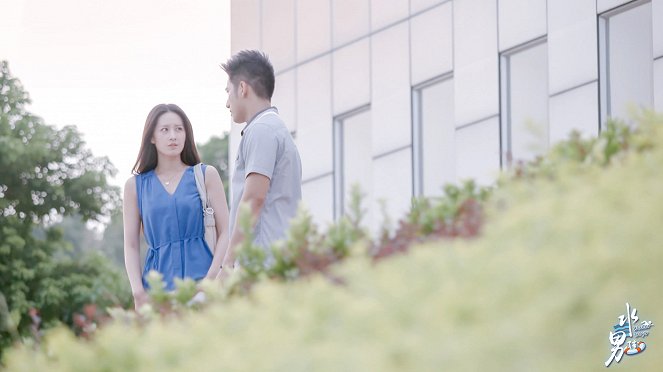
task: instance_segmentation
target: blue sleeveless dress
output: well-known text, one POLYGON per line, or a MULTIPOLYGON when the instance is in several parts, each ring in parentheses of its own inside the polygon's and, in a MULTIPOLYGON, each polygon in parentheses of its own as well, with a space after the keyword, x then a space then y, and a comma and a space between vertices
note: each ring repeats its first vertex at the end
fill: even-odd
MULTIPOLYGON (((196 185, 193 167, 189 166, 185 171, 176 189, 172 195, 167 192, 153 170, 136 176, 137 199, 148 249, 142 276, 144 287, 149 288, 145 278, 151 269, 160 272, 166 285, 166 290, 174 290, 174 278, 190 278, 196 280, 200 280, 204 278, 211 264, 213 256, 204 238, 204 229, 202 205, 196 185)), ((203 175, 206 166, 202 165, 203 175)))

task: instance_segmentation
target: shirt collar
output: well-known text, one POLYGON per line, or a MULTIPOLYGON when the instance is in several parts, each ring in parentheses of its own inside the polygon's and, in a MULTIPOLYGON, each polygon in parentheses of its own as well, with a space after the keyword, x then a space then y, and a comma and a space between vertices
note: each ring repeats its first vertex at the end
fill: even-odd
POLYGON ((241 136, 243 136, 246 130, 251 123, 260 115, 265 112, 269 110, 273 110, 277 113, 278 113, 278 109, 274 106, 272 106, 267 108, 266 108, 258 112, 248 121, 246 126, 242 129, 241 134, 241 136))

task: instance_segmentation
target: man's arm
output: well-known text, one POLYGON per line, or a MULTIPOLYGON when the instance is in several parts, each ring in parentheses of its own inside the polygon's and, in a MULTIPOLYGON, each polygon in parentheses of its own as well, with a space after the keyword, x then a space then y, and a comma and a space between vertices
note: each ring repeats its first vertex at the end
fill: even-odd
MULTIPOLYGON (((254 226, 259 217, 269 190, 270 180, 267 176, 257 173, 251 173, 246 177, 243 195, 239 205, 246 203, 250 208, 254 226)), ((235 261, 235 249, 243 241, 243 236, 240 231, 239 224, 235 223, 232 233, 228 250, 223 261, 223 267, 229 268, 233 266, 235 261)), ((219 274, 223 273, 224 269, 219 274)))

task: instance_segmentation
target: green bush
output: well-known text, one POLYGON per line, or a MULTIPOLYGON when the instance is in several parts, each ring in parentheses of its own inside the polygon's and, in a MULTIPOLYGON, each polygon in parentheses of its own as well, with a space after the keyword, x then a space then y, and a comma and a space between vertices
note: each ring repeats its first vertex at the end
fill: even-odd
POLYGON ((62 217, 77 216, 79 228, 90 219, 101 220, 120 205, 119 188, 109 185, 107 181, 116 171, 108 159, 92 156, 76 126, 54 127, 28 110, 29 96, 18 79, 11 75, 7 61, 0 61, 0 358, 6 346, 27 337, 40 338, 40 330, 55 324, 65 323, 73 327, 85 305, 93 302, 103 307, 113 304, 126 304, 131 295, 121 273, 113 268, 99 255, 74 253, 62 229, 55 224, 62 217))
MULTIPOLYGON (((630 146, 606 162, 570 162, 541 176, 505 180, 488 203, 488 221, 479 238, 470 240, 439 240, 376 264, 368 256, 353 257, 330 269, 345 280, 343 285, 334 284, 322 276, 310 276, 295 282, 263 281, 244 297, 215 301, 202 311, 149 322, 138 328, 120 320, 99 331, 93 341, 78 340, 64 328, 51 333, 36 351, 24 345, 9 351, 5 366, 16 371, 194 370, 303 371, 374 370, 378 371, 443 370, 600 370, 610 354, 608 335, 627 302, 638 309, 639 319, 657 322, 663 319, 663 301, 658 288, 663 279, 660 265, 663 260, 663 171, 663 120, 652 118, 657 125, 643 125, 643 131, 632 133, 632 141, 647 143, 646 151, 630 146)), ((663 362, 663 334, 655 326, 646 340, 648 347, 642 355, 623 357, 621 364, 637 370, 657 370, 663 362)))
POLYGON ((367 238, 367 234, 362 225, 362 220, 365 213, 361 204, 361 191, 355 186, 352 191, 347 215, 343 216, 336 222, 328 226, 326 234, 320 234, 309 212, 301 206, 298 210, 297 215, 292 219, 285 239, 272 244, 269 250, 269 257, 263 249, 252 244, 251 219, 248 208, 245 206, 239 210, 239 226, 245 237, 239 249, 238 259, 242 269, 235 284, 238 288, 229 293, 245 293, 253 283, 266 278, 288 281, 296 280, 314 273, 325 273, 331 265, 341 262, 351 254, 351 248, 361 241, 367 238), (266 259, 271 261, 270 265, 264 265, 266 259))

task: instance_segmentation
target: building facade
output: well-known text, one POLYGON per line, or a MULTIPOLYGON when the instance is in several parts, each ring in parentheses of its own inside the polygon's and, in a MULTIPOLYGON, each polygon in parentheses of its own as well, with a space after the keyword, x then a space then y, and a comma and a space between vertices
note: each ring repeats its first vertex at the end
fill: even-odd
MULTIPOLYGON (((351 184, 359 184, 366 197, 368 225, 374 229, 382 222, 381 200, 385 201, 387 215, 398 219, 409 209, 412 196, 442 194, 442 185, 472 178, 483 184, 491 184, 500 170, 509 167, 514 161, 531 159, 576 129, 585 136, 596 136, 609 117, 628 118, 633 107, 647 107, 663 111, 663 0, 231 0, 231 52, 259 48, 269 55, 277 72, 274 102, 294 135, 303 162, 303 200, 317 222, 323 226, 344 213, 351 184)), ((230 164, 233 168, 241 127, 232 125, 230 164)))

